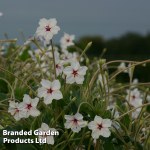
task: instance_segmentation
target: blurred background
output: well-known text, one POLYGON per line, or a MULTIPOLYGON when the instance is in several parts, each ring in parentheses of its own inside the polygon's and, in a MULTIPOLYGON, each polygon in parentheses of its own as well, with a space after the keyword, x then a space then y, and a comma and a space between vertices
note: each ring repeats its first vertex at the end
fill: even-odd
POLYGON ((23 43, 25 39, 26 39, 34 34, 38 25, 39 19, 44 18, 56 18, 61 29, 58 35, 55 36, 55 42, 58 43, 60 38, 64 32, 76 35, 76 42, 79 47, 84 48, 89 41, 94 42, 87 54, 92 57, 96 56, 100 56, 104 48, 108 49, 107 50, 104 57, 109 60, 120 59, 139 60, 150 59, 150 16, 149 18, 150 10, 150 1, 132 0, 77 0, 73 1, 69 0, 17 0, 10 1, 6 0, 0 0, 0 10, 3 14, 3 16, 0 16, 0 39, 6 38, 6 34, 10 38, 19 38, 19 43, 23 43))

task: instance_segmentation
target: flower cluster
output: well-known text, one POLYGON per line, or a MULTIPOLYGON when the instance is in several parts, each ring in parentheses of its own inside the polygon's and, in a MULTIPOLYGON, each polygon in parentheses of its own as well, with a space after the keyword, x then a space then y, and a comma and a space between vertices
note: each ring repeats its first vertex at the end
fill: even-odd
MULTIPOLYGON (((115 82, 115 78, 116 74, 109 75, 108 71, 110 63, 105 63, 105 59, 99 60, 99 65, 96 61, 89 66, 90 62, 85 53, 87 46, 81 54, 76 52, 71 52, 77 48, 75 45, 75 35, 71 35, 66 32, 60 40, 60 46, 55 46, 53 42, 53 36, 57 34, 60 30, 60 28, 57 24, 57 20, 55 18, 49 19, 41 18, 35 36, 27 40, 19 54, 21 57, 26 49, 29 55, 28 57, 30 61, 28 61, 24 64, 20 74, 24 77, 21 81, 29 76, 28 70, 30 70, 33 77, 26 81, 27 82, 26 86, 31 88, 29 94, 24 94, 23 101, 9 101, 9 106, 8 111, 14 118, 17 121, 24 118, 36 117, 32 127, 37 129, 41 134, 38 135, 39 140, 46 139, 47 144, 54 145, 55 139, 53 135, 48 135, 46 131, 57 131, 57 127, 62 134, 60 140, 65 139, 68 143, 68 139, 73 137, 75 133, 83 132, 83 138, 81 138, 82 142, 84 137, 84 131, 87 138, 91 134, 95 144, 100 137, 103 145, 103 139, 107 138, 111 136, 112 127, 124 134, 126 133, 128 125, 124 124, 124 117, 131 114, 133 119, 137 119, 142 109, 142 104, 150 101, 150 96, 148 92, 145 97, 145 101, 143 102, 142 90, 138 88, 138 79, 131 80, 133 76, 134 67, 129 62, 128 67, 123 61, 117 68, 118 73, 124 72, 129 74, 130 82, 129 89, 126 94, 124 91, 128 88, 126 86, 122 88, 120 83, 115 82), (87 111, 80 109, 82 104, 87 104, 87 111), (31 47, 31 42, 38 48, 31 47), (119 118, 123 118, 121 124, 120 122, 119 118), (33 65, 35 70, 31 70, 33 65), (122 114, 128 110, 127 114, 122 114), (93 70, 94 74, 89 71, 93 70), (85 59, 81 56, 85 55, 85 59), (33 50, 27 48, 33 48, 33 50), (95 82, 97 86, 94 86, 95 82), (82 112, 84 115, 78 112, 82 112), (121 132, 124 130, 125 128, 125 132, 121 132), (77 108, 77 113, 75 113, 77 108)), ((122 138, 121 134, 115 139, 114 133, 113 137, 114 141, 110 137, 108 141, 111 140, 116 143, 122 138)), ((86 147, 80 141, 77 149, 86 147)), ((59 148, 63 142, 58 143, 53 149, 59 148)), ((72 149, 77 147, 76 142, 72 149)), ((18 72, 15 72, 19 80, 18 72)), ((13 100, 16 97, 12 94, 13 100)), ((18 67, 22 67, 22 64, 18 67)), ((18 70, 20 69, 16 68, 14 69, 18 70)), ((97 144, 93 145, 97 147, 97 144)), ((123 137, 123 142, 125 142, 123 137)))
MULTIPOLYGON (((21 119, 22 118, 27 118, 30 116, 36 117, 36 116, 40 115, 40 111, 36 108, 39 102, 39 98, 43 99, 45 104, 47 105, 52 103, 52 100, 59 100, 63 99, 63 95, 61 91, 61 84, 59 80, 54 78, 53 80, 54 77, 51 72, 50 74, 49 71, 49 66, 53 66, 52 63, 54 63, 53 61, 55 61, 55 67, 54 66, 53 70, 55 69, 57 77, 61 75, 62 79, 64 79, 65 80, 67 84, 71 84, 75 83, 79 84, 83 84, 84 80, 84 76, 86 75, 87 67, 85 66, 80 66, 80 63, 78 61, 79 54, 75 53, 76 52, 71 53, 66 49, 70 46, 74 45, 73 39, 74 41, 75 37, 76 36, 65 33, 64 34, 60 41, 61 46, 61 50, 57 47, 49 44, 55 34, 57 34, 60 29, 57 25, 57 21, 55 18, 49 19, 42 18, 39 22, 39 26, 36 31, 36 37, 32 38, 31 38, 24 44, 25 46, 29 44, 37 38, 46 43, 46 46, 49 45, 48 47, 42 47, 33 51, 31 50, 27 51, 36 65, 35 67, 41 69, 44 74, 45 72, 50 79, 52 77, 53 81, 51 81, 44 79, 41 80, 41 85, 37 90, 37 96, 40 98, 35 97, 33 100, 29 95, 25 94, 23 98, 23 102, 19 103, 18 102, 10 101, 9 106, 8 112, 12 114, 17 121, 21 119)), ((84 117, 80 114, 78 113, 74 116, 65 115, 65 119, 69 120, 65 123, 65 127, 69 129, 70 127, 74 132, 78 132, 82 129, 81 128, 86 126, 87 122, 82 120, 83 118, 84 117)), ((48 136, 44 134, 45 135, 41 135, 40 134, 39 139, 47 138, 47 144, 54 144, 54 140, 53 136, 48 136)), ((37 129, 41 131, 56 130, 53 128, 49 128, 47 124, 43 123, 42 122, 41 128, 37 129)), ((35 75, 39 75, 41 74, 37 74, 35 75)))
POLYGON ((92 136, 94 140, 99 138, 100 135, 104 137, 109 137, 110 135, 109 127, 111 127, 112 121, 109 119, 103 119, 99 116, 95 116, 94 121, 91 121, 88 125, 86 121, 83 121, 83 116, 79 113, 74 114, 76 115, 65 115, 66 122, 65 124, 65 128, 70 129, 74 132, 78 133, 81 129, 82 128, 86 126, 87 124, 88 126, 88 128, 92 130, 92 136))
POLYGON ((8 112, 11 113, 12 117, 13 115, 14 117, 17 121, 21 119, 22 118, 28 118, 30 116, 36 117, 36 116, 40 115, 40 111, 36 108, 39 101, 39 98, 36 98, 32 99, 29 95, 25 94, 23 98, 23 102, 17 103, 19 102, 11 101, 9 103, 9 107, 8 112))

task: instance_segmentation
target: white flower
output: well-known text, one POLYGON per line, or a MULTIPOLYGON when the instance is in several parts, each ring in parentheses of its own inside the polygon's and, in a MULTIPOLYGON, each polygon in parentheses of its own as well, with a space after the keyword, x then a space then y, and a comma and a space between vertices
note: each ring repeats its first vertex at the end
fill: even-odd
POLYGON ((81 59, 79 53, 75 52, 73 52, 72 55, 72 60, 74 61, 78 61, 79 60, 81 62, 83 62, 84 58, 82 56, 81 59), (79 59, 80 57, 80 60, 79 59))
POLYGON ((35 117, 39 115, 40 115, 40 111, 38 110, 36 109, 38 108, 36 108, 39 101, 39 98, 30 99, 32 98, 28 95, 26 94, 24 94, 23 101, 24 107, 26 111, 26 117, 27 119, 30 115, 34 117, 35 117))
POLYGON ((126 66, 124 62, 120 63, 120 65, 118 66, 118 70, 120 71, 124 71, 122 72, 127 73, 128 72, 126 68, 126 66))
POLYGON ((0 55, 4 55, 5 53, 5 46, 0 46, 0 55))
POLYGON ((73 61, 73 54, 68 52, 67 50, 63 49, 62 52, 63 52, 61 56, 62 61, 63 59, 63 64, 65 64, 69 63, 73 61))
POLYGON ((133 86, 132 84, 131 88, 135 88, 138 83, 138 79, 136 78, 135 79, 134 78, 132 82, 133 86))
POLYGON ((64 33, 64 35, 61 39, 60 41, 61 45, 61 46, 64 50, 65 47, 65 49, 69 46, 70 46, 74 45, 73 41, 75 38, 75 36, 74 35, 70 35, 66 33, 64 33))
POLYGON ((47 41, 50 41, 55 34, 57 34, 60 29, 61 28, 57 26, 57 20, 55 18, 49 19, 41 18, 43 19, 40 19, 39 23, 39 27, 37 28, 36 33, 37 37, 43 38, 47 41))
POLYGON ((140 108, 136 109, 136 110, 132 112, 132 118, 135 119, 138 117, 141 111, 141 108, 140 108))
POLYGON ((142 100, 140 92, 137 88, 133 90, 129 91, 128 89, 127 92, 126 100, 129 101, 129 104, 135 107, 137 107, 141 105, 142 105, 142 100))
POLYGON ((147 101, 150 102, 150 95, 147 96, 147 101))
POLYGON ((56 74, 58 77, 61 73, 62 75, 63 69, 62 61, 59 59, 55 59, 56 67, 56 74))
POLYGON ((14 117, 17 121, 20 120, 20 119, 25 117, 25 111, 23 103, 19 103, 14 101, 9 101, 9 106, 8 111, 11 115, 15 116, 14 117))
POLYGON ((104 137, 109 137, 111 133, 109 129, 110 126, 111 128, 112 121, 109 119, 103 119, 99 116, 96 115, 94 119, 94 121, 92 121, 88 124, 88 128, 92 130, 92 135, 93 139, 98 139, 100 135, 104 137))
POLYGON ((81 129, 82 128, 86 126, 87 124, 87 122, 83 120, 83 116, 79 113, 74 114, 76 115, 65 115, 66 123, 64 124, 65 126, 65 128, 70 129, 74 132, 78 133, 81 129))
POLYGON ((132 83, 134 84, 138 84, 138 80, 139 79, 135 78, 132 83))
POLYGON ((57 130, 53 128, 49 128, 49 127, 46 123, 42 123, 41 128, 37 129, 39 130, 39 133, 44 133, 41 135, 39 135, 39 139, 44 140, 46 137, 46 141, 48 145, 49 144, 53 145, 54 143, 54 137, 51 135, 46 134, 46 131, 48 133, 50 131, 55 131, 57 130))
POLYGON ((49 104, 51 103, 53 99, 58 100, 62 99, 63 97, 63 96, 60 90, 61 85, 60 84, 59 80, 54 80, 53 82, 47 81, 49 80, 42 79, 41 83, 42 87, 38 89, 38 95, 41 99, 42 97, 44 98, 44 102, 45 104, 49 104))
POLYGON ((0 12, 0 17, 4 15, 2 14, 4 13, 0 12))
POLYGON ((78 84, 83 84, 84 78, 85 73, 86 75, 87 68, 86 66, 82 66, 82 68, 79 63, 80 62, 73 62, 72 61, 71 66, 67 66, 63 71, 66 76, 66 83, 72 84, 72 83, 76 82, 78 84))
MULTIPOLYGON (((41 49, 29 50, 28 52, 32 59, 36 62, 37 62, 37 58, 41 60, 41 61, 45 61, 50 59, 48 58, 53 58, 52 49, 50 45, 47 50, 46 49, 45 51, 43 46, 41 51, 41 49)), ((57 47, 53 47, 54 49, 55 60, 56 59, 58 59, 60 54, 59 55, 58 48, 57 47)))

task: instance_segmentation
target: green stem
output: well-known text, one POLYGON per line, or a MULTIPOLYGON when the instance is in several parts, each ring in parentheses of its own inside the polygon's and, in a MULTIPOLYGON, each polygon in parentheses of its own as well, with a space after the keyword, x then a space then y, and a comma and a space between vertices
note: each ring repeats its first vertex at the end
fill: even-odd
POLYGON ((21 79, 12 73, 5 69, 1 67, 0 66, 0 70, 1 70, 8 73, 13 76, 19 80, 25 85, 36 95, 35 91, 26 83, 21 79))
POLYGON ((119 118, 117 118, 113 120, 117 120, 132 112, 139 108, 150 105, 150 101, 149 103, 144 104, 140 106, 130 110, 130 111, 127 112, 118 117, 119 118))
POLYGON ((80 103, 80 104, 78 108, 77 112, 79 112, 81 107, 83 104, 87 104, 93 109, 91 105, 87 102, 84 102, 80 103))
POLYGON ((53 60, 54 68, 55 80, 57 78, 56 71, 56 66, 55 57, 53 45, 52 40, 50 41, 51 43, 52 50, 53 60))

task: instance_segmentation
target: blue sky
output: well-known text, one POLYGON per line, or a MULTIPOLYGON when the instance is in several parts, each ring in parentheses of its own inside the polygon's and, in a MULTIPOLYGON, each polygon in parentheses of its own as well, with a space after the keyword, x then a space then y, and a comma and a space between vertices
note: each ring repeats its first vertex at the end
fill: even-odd
POLYGON ((6 32, 8 33, 10 38, 14 38, 19 36, 19 31, 23 31, 26 37, 28 37, 34 34, 38 25, 39 19, 44 17, 47 18, 56 18, 61 29, 60 34, 56 36, 56 40, 60 38, 64 31, 71 34, 75 34, 77 38, 86 35, 101 35, 106 38, 117 37, 127 32, 137 32, 143 34, 147 34, 150 30, 150 16, 149 18, 150 10, 150 1, 146 0, 142 1, 143 0, 0 0, 0 12, 4 12, 4 16, 0 18, 0 38, 4 38, 3 34, 6 32))

